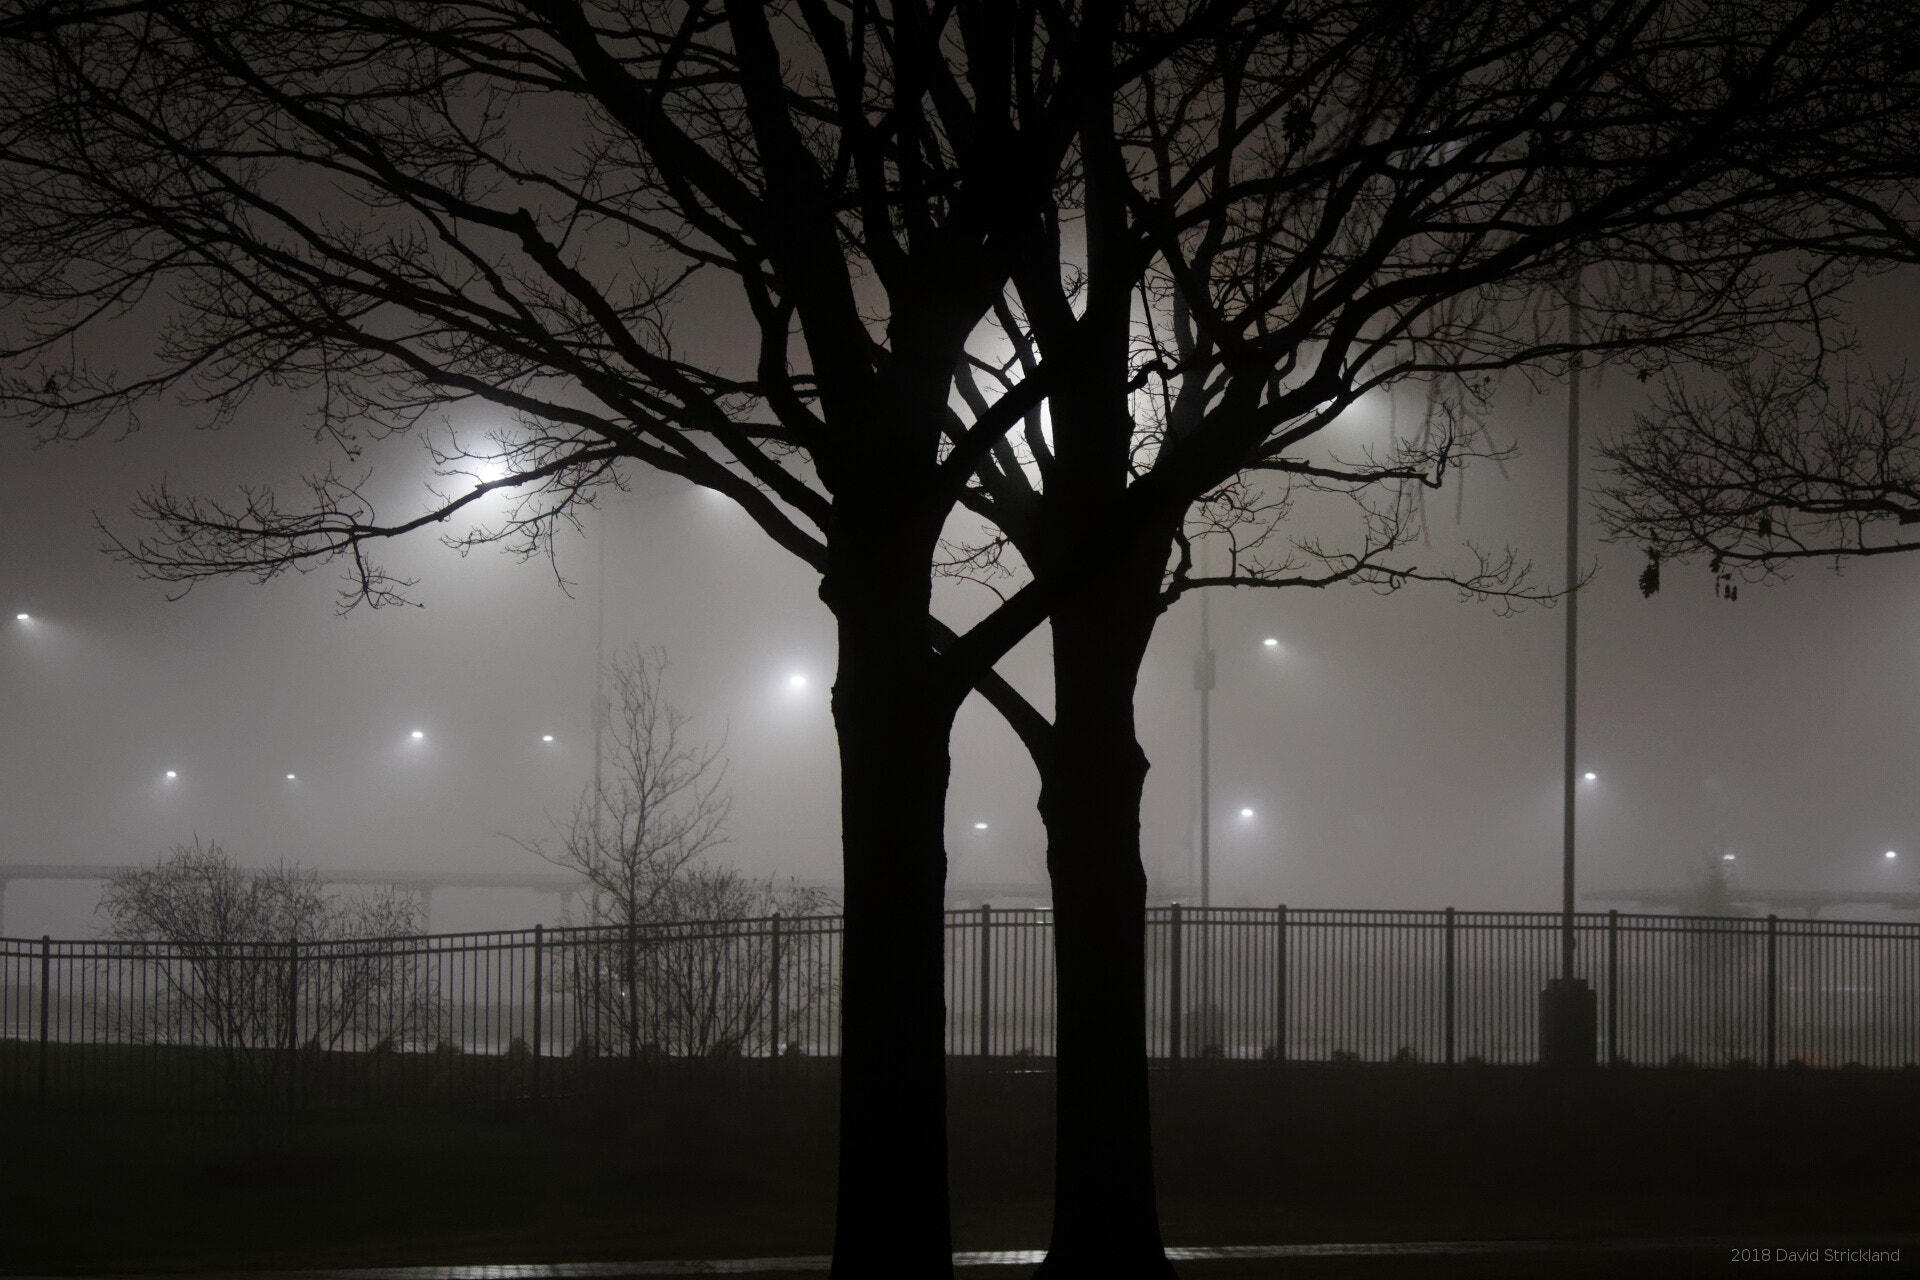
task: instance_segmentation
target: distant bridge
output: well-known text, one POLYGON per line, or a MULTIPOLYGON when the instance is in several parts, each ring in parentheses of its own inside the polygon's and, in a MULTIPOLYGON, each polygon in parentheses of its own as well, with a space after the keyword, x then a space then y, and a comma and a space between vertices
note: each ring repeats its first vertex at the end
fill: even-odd
MULTIPOLYGON (((1902 911, 1920 911, 1920 890, 1894 891, 1858 890, 1743 890, 1729 886, 1725 892, 1726 906, 1801 911, 1811 918, 1828 908, 1866 905, 1883 906, 1902 911)), ((1699 908, 1701 895, 1698 890, 1670 889, 1621 889, 1580 895, 1586 901, 1609 902, 1668 909, 1699 908)))
MULTIPOLYGON (((441 889, 464 888, 526 890, 559 896, 564 910, 587 883, 582 876, 564 872, 492 872, 392 869, 339 869, 313 868, 321 883, 354 886, 382 886, 413 894, 420 901, 423 917, 430 922, 433 895, 441 889)), ((8 885, 14 881, 109 881, 119 874, 140 869, 132 866, 96 864, 0 864, 0 922, 3 918, 8 885)))

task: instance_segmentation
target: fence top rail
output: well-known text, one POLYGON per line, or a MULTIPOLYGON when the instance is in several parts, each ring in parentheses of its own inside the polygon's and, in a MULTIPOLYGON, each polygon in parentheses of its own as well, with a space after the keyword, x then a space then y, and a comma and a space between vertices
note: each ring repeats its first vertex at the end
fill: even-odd
MULTIPOLYGON (((67 939, 0 937, 0 960, 37 959, 45 949, 63 958, 114 960, 210 959, 224 955, 286 956, 292 943, 302 957, 423 955, 525 948, 533 943, 537 931, 526 929, 355 938, 184 942, 98 938, 67 939)), ((1177 905, 1146 908, 1148 924, 1170 924, 1175 909, 1188 924, 1252 926, 1277 923, 1283 912, 1290 928, 1424 929, 1513 930, 1534 932, 1558 930, 1564 921, 1560 912, 1272 907, 1189 907, 1177 905)), ((1575 929, 1587 932, 1616 928, 1637 933, 1751 936, 1769 933, 1800 938, 1920 939, 1920 921, 1829 920, 1770 916, 1723 916, 1588 911, 1574 914, 1575 929)), ((541 935, 551 945, 568 946, 620 941, 633 932, 655 942, 765 937, 777 927, 783 936, 838 934, 844 926, 840 914, 653 922, 637 925, 541 926, 541 935)), ((1052 908, 980 908, 947 911, 948 929, 977 926, 983 915, 994 925, 1051 924, 1052 908)))

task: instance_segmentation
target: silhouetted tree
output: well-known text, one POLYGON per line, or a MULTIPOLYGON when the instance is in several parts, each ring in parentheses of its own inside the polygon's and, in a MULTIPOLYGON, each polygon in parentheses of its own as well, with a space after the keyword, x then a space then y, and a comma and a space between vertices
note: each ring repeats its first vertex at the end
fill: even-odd
POLYGON ((1712 390, 1669 378, 1654 409, 1635 414, 1632 427, 1605 442, 1600 451, 1607 464, 1598 511, 1612 539, 1639 543, 1649 555, 1640 585, 1647 596, 1659 590, 1663 563, 1707 556, 1717 595, 1736 599, 1740 582, 1781 576, 1798 561, 1884 555, 1920 549, 1920 404, 1905 374, 1827 379, 1817 348, 1787 359, 1733 370, 1712 390))
POLYGON ((968 395, 1048 377, 1046 413, 983 457, 964 501, 993 531, 948 551, 948 563, 983 578, 1012 566, 1032 575, 1008 600, 1050 612, 1055 681, 1052 725, 1014 719, 1040 764, 1058 950, 1059 1106, 1054 1233, 1044 1275, 1144 1274, 1157 1246, 1146 1106, 1139 798, 1147 769, 1132 719, 1137 670, 1158 616, 1185 590, 1443 580, 1483 595, 1522 590, 1511 558, 1478 554, 1417 569, 1418 497, 1481 445, 1473 419, 1499 374, 1553 379, 1577 361, 1615 360, 1644 375, 1679 364, 1737 368, 1829 319, 1830 299, 1861 269, 1898 258, 1910 244, 1920 37, 1905 5, 1649 3, 1604 6, 1308 4, 1205 8, 1203 31, 1148 8, 1090 10, 1073 43, 1052 46, 1064 67, 1116 86, 1079 104, 1070 200, 1076 224, 1049 220, 1047 249, 1021 261, 991 344, 980 343, 957 388, 982 423, 998 402, 968 395), (1400 388, 1428 406, 1414 428, 1371 453, 1325 445, 1326 427, 1368 395, 1400 388), (1356 500, 1346 538, 1329 535, 1328 497, 1356 500), (1184 37, 1149 65, 1136 60, 1162 31, 1184 37), (1217 570, 1195 548, 1225 543, 1217 570))
POLYGON ((517 494, 509 515, 454 541, 502 538, 531 554, 626 464, 650 465, 727 494, 816 572, 838 628, 846 933, 837 1276, 948 1272, 942 1070, 942 820, 952 714, 976 686, 1010 719, 1040 763, 1061 964, 1058 1201, 1048 1274, 1163 1274, 1146 1124, 1138 800, 1146 766, 1134 734, 1131 694, 1152 624, 1178 592, 1204 585, 1442 580, 1512 591, 1512 567, 1499 556, 1425 573, 1407 560, 1408 497, 1471 451, 1463 410, 1504 369, 1553 372, 1579 349, 1643 362, 1730 359, 1822 310, 1854 253, 1900 235, 1904 210, 1885 195, 1911 155, 1914 18, 1904 5, 1379 3, 791 4, 86 4, 15 6, 1 22, 0 225, 15 320, 8 405, 48 435, 79 435, 169 392, 196 396, 218 422, 269 386, 313 391, 350 472, 322 471, 296 504, 258 488, 226 503, 155 489, 141 505, 153 531, 120 545, 129 561, 172 581, 348 560, 352 600, 394 601, 407 589, 367 557, 370 544, 471 512, 488 493, 517 494), (1411 380, 1459 411, 1377 458, 1337 459, 1307 444, 1367 391, 1411 380), (449 494, 388 521, 363 496, 361 450, 407 431, 429 433, 449 494), (931 618, 931 570, 1000 563, 1026 578, 964 635, 931 618), (1265 555, 1295 494, 1359 494, 1357 536, 1265 555), (992 674, 994 661, 1051 616, 1057 669, 1051 724, 992 674), (170 321, 149 363, 114 375, 76 354, 75 336, 149 315, 170 321), (432 426, 465 400, 494 405, 510 420, 479 440, 432 426), (1593 326, 1575 339, 1558 326, 1553 296, 1582 268, 1593 326), (1236 543, 1228 571, 1195 573, 1192 534, 1210 527, 1236 543), (732 349, 688 334, 694 302, 732 349), (955 519, 962 504, 998 531, 975 539, 955 519))
POLYGON ((138 963, 144 968, 143 1001, 118 1011, 121 1034, 131 1042, 213 1046, 218 1052, 229 1098, 244 1109, 282 1098, 299 1049, 333 1049, 351 1040, 361 1048, 430 1033, 436 1009, 427 975, 407 955, 406 937, 420 932, 420 913, 412 897, 390 890, 350 896, 327 892, 315 872, 288 861, 260 869, 236 866, 218 844, 196 840, 175 847, 153 865, 120 871, 105 885, 97 910, 107 919, 103 934, 118 943, 113 964, 138 963))
POLYGON ((731 801, 722 788, 726 766, 717 746, 689 742, 685 731, 690 718, 665 699, 663 658, 635 649, 606 664, 604 674, 611 687, 596 712, 595 777, 586 783, 567 817, 553 820, 552 838, 515 841, 537 856, 581 876, 587 884, 581 922, 614 929, 598 942, 586 978, 577 969, 570 972, 594 994, 594 1022, 610 1021, 616 1038, 632 1056, 643 1041, 640 973, 643 926, 679 917, 663 906, 668 893, 702 855, 724 842, 722 829, 731 801))

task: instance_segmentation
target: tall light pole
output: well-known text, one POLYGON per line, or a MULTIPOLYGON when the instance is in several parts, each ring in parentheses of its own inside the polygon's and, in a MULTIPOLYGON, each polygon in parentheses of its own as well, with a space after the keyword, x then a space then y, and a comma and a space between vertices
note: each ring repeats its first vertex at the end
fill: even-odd
MULTIPOLYGON (((1200 589, 1201 615, 1201 638, 1200 651, 1195 664, 1194 685, 1200 696, 1200 781, 1199 848, 1201 907, 1211 907, 1210 855, 1211 800, 1210 795, 1210 696, 1216 684, 1216 657, 1210 643, 1210 595, 1205 587, 1200 589)), ((1203 542, 1201 554, 1203 577, 1206 550, 1203 542)))
POLYGON ((1597 1007, 1593 988, 1575 976, 1575 897, 1577 646, 1581 448, 1580 433, 1581 319, 1581 279, 1576 268, 1569 283, 1568 440, 1566 491, 1566 605, 1564 669, 1562 902, 1560 936, 1561 962, 1559 976, 1550 980, 1539 1001, 1541 1063, 1556 1067, 1592 1067, 1597 1049, 1597 1007))
POLYGON ((1572 983, 1575 952, 1574 914, 1575 904, 1576 771, 1578 572, 1581 455, 1580 404, 1582 361, 1578 345, 1581 338, 1580 278, 1576 271, 1569 294, 1569 337, 1573 349, 1569 359, 1568 441, 1565 548, 1567 604, 1565 622, 1564 689, 1562 911, 1561 934, 1561 980, 1572 983))

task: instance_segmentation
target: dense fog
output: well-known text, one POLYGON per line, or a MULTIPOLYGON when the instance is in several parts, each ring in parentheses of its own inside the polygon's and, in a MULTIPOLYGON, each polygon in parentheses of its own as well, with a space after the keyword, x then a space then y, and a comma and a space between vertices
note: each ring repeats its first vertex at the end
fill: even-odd
MULTIPOLYGON (((512 839, 537 837, 589 780, 596 653, 640 646, 667 654, 669 693, 702 737, 724 740, 734 805, 723 856, 755 875, 836 882, 838 803, 830 702, 835 636, 812 579, 724 499, 644 473, 560 538, 554 563, 477 550, 463 558, 421 535, 386 552, 423 607, 337 612, 335 573, 201 585, 180 600, 104 556, 96 516, 122 537, 138 534, 127 507, 146 485, 220 494, 243 480, 288 482, 317 457, 294 406, 263 402, 217 434, 158 416, 136 434, 36 450, 18 434, 0 441, 8 555, 0 575, 6 631, 0 646, 0 863, 126 865, 199 835, 249 863, 287 858, 331 869, 549 871, 512 839)), ((1622 890, 1698 886, 1711 867, 1752 890, 1920 891, 1920 793, 1909 783, 1920 740, 1920 559, 1802 568, 1790 581, 1716 599, 1705 566, 1671 567, 1660 595, 1640 598, 1637 549, 1599 545, 1589 524, 1581 630, 1580 889, 1588 906, 1630 906, 1622 890)), ((1220 677, 1212 714, 1214 899, 1217 904, 1551 909, 1559 903, 1562 610, 1532 605, 1509 617, 1436 586, 1385 595, 1349 588, 1218 592, 1210 607, 1220 677)), ((1487 416, 1488 438, 1520 450, 1426 499, 1434 563, 1467 539, 1517 548, 1542 586, 1560 580, 1565 391, 1511 377, 1487 416)), ((956 729, 948 820, 951 894, 956 903, 1040 901, 1046 891, 1035 776, 1014 736, 975 698, 956 729)), ((1142 821, 1155 900, 1197 901, 1198 699, 1191 682, 1201 609, 1189 596, 1163 618, 1137 699, 1142 738, 1153 761, 1142 821)), ((90 933, 95 885, 13 880, 0 927, 12 936, 90 933)), ((558 899, 523 890, 447 889, 435 895, 434 928, 511 927, 555 917, 558 899)), ((1877 367, 1897 365, 1913 344, 1897 288, 1885 281, 1862 294, 1854 317, 1877 367)), ((418 508, 429 464, 406 446, 385 454, 370 491, 386 515, 418 508)), ((1588 441, 1623 422, 1647 394, 1628 374, 1604 371, 1588 396, 1588 441)), ((1042 630, 1001 668, 1045 705, 1048 643, 1042 630)), ((1339 425, 1355 448, 1418 412, 1403 401, 1339 425)), ((983 606, 978 586, 942 583, 940 607, 961 618, 983 606)))

